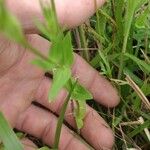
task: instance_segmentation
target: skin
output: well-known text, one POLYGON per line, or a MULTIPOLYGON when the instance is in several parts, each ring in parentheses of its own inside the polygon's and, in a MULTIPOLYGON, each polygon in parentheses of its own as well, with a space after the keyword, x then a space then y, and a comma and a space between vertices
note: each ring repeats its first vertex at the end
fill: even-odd
MULTIPOLYGON (((30 63, 34 56, 25 49, 14 43, 8 40, 1 35, 0 38, 0 105, 0 111, 2 111, 9 122, 13 127, 39 138, 45 143, 52 146, 54 141, 55 129, 57 122, 57 118, 54 114, 59 114, 61 108, 67 94, 67 92, 63 89, 56 98, 56 102, 48 103, 48 92, 52 82, 49 78, 45 77, 43 71, 30 63), (34 101, 47 108, 48 110, 44 109, 33 104, 34 101)), ((79 82, 92 92, 95 101, 107 107, 115 107, 119 102, 118 94, 111 84, 78 55, 75 55, 75 61, 72 70, 73 75, 79 78, 79 82)), ((8 8, 21 22, 28 40, 34 47, 39 49, 45 55, 50 45, 48 41, 38 35, 38 31, 35 27, 33 21, 35 17, 42 21, 43 19, 38 0, 24 0, 20 1, 12 0, 7 0, 6 4, 8 8)), ((81 132, 82 137, 94 148, 97 150, 105 149, 111 149, 114 143, 114 137, 112 132, 105 121, 101 118, 97 112, 87 105, 87 113, 84 122, 84 126, 81 132)), ((82 23, 94 13, 94 1, 84 0, 78 0, 74 1, 66 0, 55 0, 56 4, 58 18, 61 25, 70 28, 74 27, 82 23)), ((59 147, 60 150, 86 150, 89 148, 79 140, 67 126, 63 125, 59 147)), ((71 106, 69 105, 64 119, 74 128, 76 128, 74 119, 72 115, 71 106)), ((30 141, 26 139, 25 142, 25 150, 36 149, 34 144, 30 141)), ((105 1, 97 0, 98 7, 102 6, 105 1)))

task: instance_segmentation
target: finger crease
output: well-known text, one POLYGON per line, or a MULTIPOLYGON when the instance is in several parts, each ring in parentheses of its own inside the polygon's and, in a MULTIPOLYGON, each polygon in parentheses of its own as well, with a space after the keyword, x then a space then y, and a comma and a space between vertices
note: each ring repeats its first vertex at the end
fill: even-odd
POLYGON ((64 150, 68 149, 66 148, 69 147, 69 146, 72 142, 74 138, 74 136, 72 137, 67 141, 66 146, 62 149, 64 150))
POLYGON ((47 139, 50 132, 53 127, 52 123, 53 125, 53 120, 54 118, 50 120, 46 125, 42 132, 40 137, 42 138, 40 139, 46 140, 47 139))
POLYGON ((21 124, 20 123, 20 127, 18 127, 22 130, 25 130, 26 122, 28 121, 29 115, 26 115, 21 124))

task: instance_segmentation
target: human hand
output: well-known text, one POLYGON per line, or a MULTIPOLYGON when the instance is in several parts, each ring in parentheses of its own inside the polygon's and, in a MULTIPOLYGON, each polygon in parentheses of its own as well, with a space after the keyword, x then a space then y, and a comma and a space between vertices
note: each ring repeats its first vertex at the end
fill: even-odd
MULTIPOLYGON (((43 140, 43 142, 51 146, 53 145, 55 130, 57 122, 57 118, 54 114, 58 115, 63 104, 67 94, 65 90, 62 90, 58 96, 56 101, 52 103, 48 103, 48 92, 52 81, 43 75, 46 74, 40 69, 30 63, 35 57, 25 49, 10 41, 1 36, 0 41, 0 109, 4 114, 13 127, 30 134, 43 140), (49 110, 46 110, 32 104, 33 100, 49 110)), ((116 91, 107 80, 100 76, 98 72, 91 67, 79 56, 75 54, 75 60, 72 71, 73 75, 78 77, 81 84, 91 91, 95 100, 103 105, 107 107, 113 107, 117 105, 119 101, 119 99, 116 91)), ((28 40, 32 45, 46 55, 50 45, 48 41, 38 35, 38 31, 35 29, 33 18, 37 17, 42 21, 42 17, 40 7, 38 0, 34 0, 30 1, 24 0, 16 2, 16 0, 7 0, 7 6, 19 19, 22 23, 28 40)), ((81 134, 85 140, 97 150, 104 149, 111 149, 114 139, 112 132, 102 118, 91 107, 87 106, 87 114, 84 120, 84 126, 81 131, 81 134)), ((59 21, 61 25, 69 28, 76 26, 84 21, 94 13, 94 1, 84 0, 79 0, 75 1, 65 0, 62 1, 56 0, 56 4, 59 21)), ((86 150, 89 148, 77 138, 74 135, 68 127, 64 125, 62 131, 59 148, 61 150, 86 150)), ((71 104, 70 104, 66 113, 65 119, 74 129, 76 126, 72 113, 71 104)), ((103 3, 102 0, 96 1, 100 7, 103 3)), ((26 150, 32 149, 32 147, 27 147, 26 150)))

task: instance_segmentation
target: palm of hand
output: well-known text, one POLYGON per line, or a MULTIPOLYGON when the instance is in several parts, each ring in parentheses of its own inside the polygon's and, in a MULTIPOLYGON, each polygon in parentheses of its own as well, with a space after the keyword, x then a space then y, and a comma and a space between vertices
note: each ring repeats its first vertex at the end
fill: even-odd
MULTIPOLYGON (((5 40, 5 45, 0 57, 1 58, 5 59, 7 61, 3 61, 0 72, 0 82, 1 90, 0 94, 1 104, 1 108, 8 116, 12 124, 15 125, 18 117, 20 113, 24 111, 31 103, 34 100, 37 89, 44 76, 43 74, 44 72, 31 64, 31 60, 33 59, 33 55, 24 49, 13 43, 9 41, 5 40), (12 52, 9 51, 12 50, 12 52)), ((33 41, 32 43, 41 41, 39 40, 41 39, 35 38, 39 36, 32 35, 34 36, 29 36, 29 40, 33 41)))
MULTIPOLYGON (((0 47, 4 49, 0 54, 0 63, 2 64, 0 67, 0 110, 4 113, 6 117, 13 127, 26 132, 42 139, 46 144, 52 145, 53 143, 55 133, 55 129, 57 121, 57 117, 50 112, 46 110, 32 104, 33 100, 39 103, 48 109, 57 114, 59 114, 62 105, 66 96, 66 91, 62 90, 58 96, 56 102, 49 104, 47 96, 51 82, 50 80, 44 76, 44 72, 30 63, 34 56, 30 53, 21 47, 2 38, 1 39, 0 47)), ((74 65, 73 70, 74 75, 79 77, 80 82, 92 92, 95 99, 102 104, 110 107, 115 106, 118 102, 118 97, 116 92, 108 82, 103 78, 81 58, 77 55, 75 60, 76 60, 74 65), (100 89, 101 93, 98 93, 100 89)), ((112 147, 113 141, 113 137, 110 129, 105 126, 107 126, 104 120, 91 108, 87 105, 87 114, 85 118, 83 130, 82 128, 81 132, 82 136, 96 149, 107 149, 112 147), (103 139, 99 139, 100 136, 103 139), (88 123, 92 122, 92 124, 88 123)), ((75 137, 69 128, 64 125, 62 131, 62 135, 60 141, 60 149, 68 150, 71 149, 85 150, 88 149, 86 145, 82 143, 79 139, 75 137)), ((35 47, 39 49, 46 54, 46 51, 49 47, 49 42, 39 36, 35 34, 27 35, 27 36, 31 44, 35 47)), ((72 115, 66 115, 66 120, 71 126, 75 127, 74 119, 72 115)), ((72 112, 70 105, 67 110, 67 114, 71 114, 72 112)), ((29 149, 29 147, 25 149, 29 149)))

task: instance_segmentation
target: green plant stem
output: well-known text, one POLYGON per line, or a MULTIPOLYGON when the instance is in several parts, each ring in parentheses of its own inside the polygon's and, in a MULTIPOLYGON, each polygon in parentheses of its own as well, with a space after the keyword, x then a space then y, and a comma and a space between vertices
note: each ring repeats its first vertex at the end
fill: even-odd
POLYGON ((117 28, 117 25, 114 19, 111 17, 105 12, 101 9, 99 9, 99 12, 104 16, 112 23, 115 28, 117 28))
POLYGON ((103 37, 95 31, 92 27, 88 26, 88 32, 94 36, 95 40, 97 40, 103 42, 106 40, 108 42, 110 42, 106 39, 103 38, 105 37, 103 37))
POLYGON ((57 125, 55 136, 54 145, 53 144, 53 149, 58 149, 59 145, 60 137, 61 133, 61 129, 63 124, 65 113, 70 99, 74 89, 77 83, 77 80, 72 87, 72 88, 69 93, 69 94, 66 99, 66 100, 63 105, 61 110, 57 125))
POLYGON ((124 59, 123 57, 126 52, 128 42, 128 38, 130 33, 132 23, 134 16, 135 11, 138 4, 139 3, 135 0, 130 0, 128 1, 127 2, 127 7, 125 17, 124 33, 124 37, 122 51, 120 58, 120 63, 118 75, 118 79, 121 79, 122 78, 122 74, 124 65, 124 59))
POLYGON ((39 51, 31 46, 31 45, 28 44, 26 47, 29 48, 27 49, 31 51, 29 52, 31 52, 42 59, 46 61, 51 62, 51 60, 50 60, 39 51))
POLYGON ((121 79, 124 65, 124 57, 123 57, 126 51, 128 38, 128 34, 127 34, 124 39, 122 51, 120 58, 120 64, 119 68, 118 79, 121 79))
POLYGON ((25 48, 36 56, 37 56, 46 61, 50 63, 55 64, 56 67, 60 67, 61 66, 52 60, 48 58, 44 55, 38 50, 30 45, 29 43, 25 42, 23 45, 25 48))
POLYGON ((129 27, 127 31, 125 34, 125 36, 123 42, 122 52, 120 58, 120 63, 118 75, 118 79, 121 79, 122 78, 122 74, 124 65, 124 55, 126 52, 128 40, 130 29, 129 27))
POLYGON ((87 47, 87 43, 85 35, 85 33, 83 25, 82 24, 79 28, 80 37, 81 41, 82 48, 85 48, 84 52, 83 50, 83 55, 85 59, 89 62, 89 60, 90 60, 88 51, 87 47))

